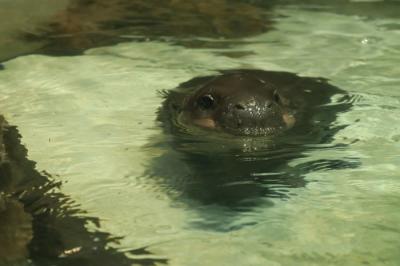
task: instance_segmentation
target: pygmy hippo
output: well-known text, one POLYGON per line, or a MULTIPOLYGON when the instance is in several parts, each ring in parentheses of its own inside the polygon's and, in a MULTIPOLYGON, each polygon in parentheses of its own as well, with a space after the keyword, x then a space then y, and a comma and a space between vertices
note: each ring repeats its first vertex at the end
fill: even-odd
POLYGON ((221 71, 220 75, 195 78, 182 84, 174 90, 165 93, 165 101, 161 109, 159 119, 171 129, 200 129, 232 135, 247 136, 272 136, 296 129, 305 128, 325 120, 329 125, 335 117, 335 112, 330 112, 333 116, 324 116, 324 109, 331 100, 332 96, 336 94, 346 95, 344 91, 327 83, 325 79, 317 78, 301 77, 291 73, 259 70, 229 70, 221 71))
MULTIPOLYGON (((248 210, 270 198, 282 198, 291 196, 291 188, 306 186, 305 174, 321 168, 328 169, 352 168, 358 165, 347 160, 327 158, 309 159, 291 164, 298 158, 305 158, 307 150, 325 147, 331 142, 336 133, 346 125, 336 122, 338 113, 347 111, 351 106, 351 95, 320 78, 301 77, 293 73, 285 72, 240 69, 222 71, 215 75, 194 78, 180 85, 175 89, 163 92, 165 99, 158 113, 158 118, 166 134, 173 137, 162 138, 162 143, 155 142, 155 146, 166 150, 158 157, 154 158, 149 176, 156 177, 167 192, 174 191, 173 196, 179 195, 183 200, 187 199, 206 204, 223 206, 235 211, 248 210), (170 144, 165 146, 165 140, 170 144)), ((226 229, 229 223, 224 220, 217 227, 226 229)), ((210 221, 209 212, 205 212, 205 221, 210 221)))

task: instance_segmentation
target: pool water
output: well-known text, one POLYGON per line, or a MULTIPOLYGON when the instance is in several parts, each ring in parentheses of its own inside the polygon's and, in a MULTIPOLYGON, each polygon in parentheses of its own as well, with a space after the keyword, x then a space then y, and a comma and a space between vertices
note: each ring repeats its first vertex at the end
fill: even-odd
POLYGON ((60 189, 92 216, 101 218, 101 230, 124 238, 115 247, 122 251, 146 246, 158 258, 166 258, 170 265, 399 265, 400 261, 400 67, 400 17, 392 12, 394 7, 400 8, 400 2, 368 2, 369 9, 363 9, 365 2, 352 3, 353 10, 339 1, 330 5, 278 3, 274 7, 274 30, 256 35, 238 38, 231 42, 224 39, 208 37, 199 40, 213 44, 194 48, 158 39, 141 42, 127 42, 87 50, 81 55, 59 57, 35 54, 20 56, 3 63, 5 69, 0 71, 0 104, 2 112, 10 124, 17 125, 30 159, 36 161, 38 170, 45 170, 64 183, 60 189), (287 162, 287 168, 296 169, 303 164, 324 161, 349 162, 350 167, 335 167, 323 163, 301 174, 301 184, 294 186, 277 185, 282 196, 266 195, 250 206, 239 208, 213 202, 203 202, 188 197, 176 186, 164 180, 191 178, 194 170, 181 153, 170 145, 173 141, 156 120, 158 108, 163 100, 159 92, 197 76, 213 74, 217 69, 248 68, 289 71, 304 76, 323 77, 352 95, 352 108, 338 115, 335 125, 342 126, 330 143, 318 145, 287 162))

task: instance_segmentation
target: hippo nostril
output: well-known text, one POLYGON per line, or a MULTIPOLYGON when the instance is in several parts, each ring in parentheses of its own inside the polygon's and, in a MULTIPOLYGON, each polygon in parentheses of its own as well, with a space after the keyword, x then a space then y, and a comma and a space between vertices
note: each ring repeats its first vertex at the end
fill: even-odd
POLYGON ((241 104, 236 104, 234 107, 239 110, 245 110, 245 107, 241 104))

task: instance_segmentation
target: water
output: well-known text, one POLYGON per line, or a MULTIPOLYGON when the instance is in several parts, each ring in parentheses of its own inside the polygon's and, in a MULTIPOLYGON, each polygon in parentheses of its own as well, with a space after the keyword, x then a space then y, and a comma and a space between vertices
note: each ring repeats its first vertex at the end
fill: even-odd
MULTIPOLYGON (((47 171, 63 182, 61 191, 70 197, 92 216, 99 217, 102 230, 124 238, 113 246, 121 251, 146 247, 158 258, 166 258, 171 265, 398 265, 400 261, 400 215, 398 211, 400 184, 400 89, 400 71, 397 66, 400 59, 400 20, 393 8, 400 7, 396 2, 368 3, 369 8, 363 9, 367 3, 352 3, 342 13, 339 2, 330 6, 288 4, 274 6, 275 30, 229 42, 222 39, 200 38, 206 44, 203 48, 175 45, 176 41, 153 40, 145 42, 131 42, 91 49, 78 56, 55 57, 44 55, 21 56, 4 63, 5 70, 0 71, 1 110, 10 123, 18 126, 30 159, 36 161, 38 169, 47 171), (335 134, 331 143, 314 147, 286 163, 293 169, 311 163, 311 171, 303 172, 297 186, 276 186, 285 196, 262 196, 256 203, 238 210, 222 204, 203 203, 187 197, 165 180, 193 175, 193 169, 180 152, 170 147, 171 141, 156 121, 156 112, 162 101, 158 91, 171 88, 196 76, 211 74, 217 69, 252 68, 290 71, 305 76, 320 76, 352 94, 353 108, 338 115, 336 126, 348 125, 335 134), (349 161, 351 167, 331 167, 330 161, 349 161)), ((136 259, 147 255, 128 255, 136 259)))

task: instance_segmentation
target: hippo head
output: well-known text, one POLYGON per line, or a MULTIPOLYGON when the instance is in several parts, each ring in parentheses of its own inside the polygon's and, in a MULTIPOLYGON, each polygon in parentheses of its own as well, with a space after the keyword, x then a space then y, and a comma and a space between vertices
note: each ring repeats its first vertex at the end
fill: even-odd
POLYGON ((185 126, 194 126, 209 130, 217 131, 235 135, 252 136, 263 136, 272 135, 290 128, 295 124, 294 112, 290 107, 290 100, 280 93, 279 89, 272 84, 254 75, 246 73, 233 73, 218 76, 193 90, 182 97, 180 101, 176 101, 173 106, 177 114, 175 118, 178 125, 185 126))

